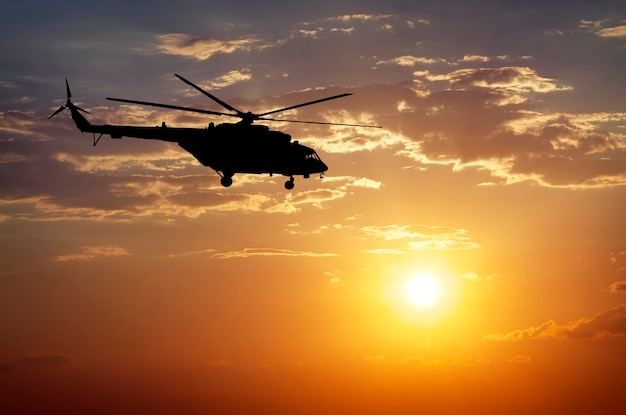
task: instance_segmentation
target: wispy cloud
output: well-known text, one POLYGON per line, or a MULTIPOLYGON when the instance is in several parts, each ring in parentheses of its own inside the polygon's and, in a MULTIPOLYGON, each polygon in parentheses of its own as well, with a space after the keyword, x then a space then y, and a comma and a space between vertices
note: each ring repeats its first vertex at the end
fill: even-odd
POLYGON ((519 93, 533 91, 531 92, 547 93, 557 91, 564 91, 571 90, 570 86, 558 84, 554 79, 547 78, 539 76, 536 70, 529 67, 522 67, 508 66, 510 67, 486 68, 466 68, 443 74, 433 74, 426 72, 418 72, 417 75, 422 76, 431 81, 446 81, 455 85, 464 85, 480 87, 509 89, 519 93))
POLYGON ((346 14, 331 18, 327 20, 345 21, 343 22, 352 21, 378 21, 387 19, 393 16, 389 14, 379 14, 381 15, 373 14, 346 14))
POLYGON ((157 36, 159 50, 167 54, 181 56, 201 60, 206 60, 217 54, 230 54, 239 51, 248 52, 254 50, 259 50, 272 46, 254 38, 248 38, 230 39, 222 40, 210 38, 205 38, 182 33, 171 33, 167 34, 162 34, 157 36))
POLYGON ((610 291, 614 293, 621 292, 625 292, 626 290, 626 280, 622 280, 624 281, 619 281, 615 282, 610 285, 610 291))
POLYGON ((339 255, 332 253, 319 253, 303 251, 296 251, 287 249, 273 248, 245 248, 245 249, 238 251, 223 252, 214 254, 213 257, 220 259, 242 258, 257 257, 273 257, 278 256, 301 257, 333 257, 339 255))
POLYGON ((391 359, 384 355, 374 355, 363 358, 366 361, 379 364, 396 365, 424 366, 427 367, 477 367, 488 363, 488 360, 480 357, 470 356, 452 359, 430 359, 420 356, 409 355, 399 360, 391 359))
POLYGON ((530 356, 522 355, 517 355, 507 360, 508 363, 519 364, 527 364, 532 362, 532 358, 530 356))
POLYGON ((590 317, 584 317, 580 319, 563 324, 558 324, 554 320, 550 320, 538 326, 523 329, 519 329, 505 333, 494 333, 483 336, 483 340, 492 341, 516 341, 540 339, 565 339, 598 338, 626 335, 626 304, 619 304, 614 307, 590 317))
POLYGON ((463 229, 459 229, 437 226, 413 225, 393 225, 375 226, 367 226, 360 229, 365 235, 390 241, 399 240, 407 240, 406 245, 409 249, 420 250, 439 250, 462 249, 475 249, 481 246, 466 236, 467 231, 463 229))
POLYGON ((604 28, 594 33, 598 36, 608 38, 621 37, 626 37, 626 24, 622 24, 617 26, 604 28))
POLYGON ((346 286, 348 284, 340 277, 341 273, 342 272, 327 272, 323 273, 328 277, 327 283, 330 287, 335 288, 346 286))
POLYGON ((268 212, 275 213, 295 213, 299 211, 301 206, 306 205, 312 205, 320 209, 324 204, 337 199, 340 199, 346 196, 346 191, 338 189, 317 189, 296 194, 291 193, 286 195, 284 200, 267 209, 268 212))
POLYGON ((488 281, 493 279, 494 278, 490 275, 480 275, 474 272, 467 272, 469 273, 464 273, 460 275, 461 278, 465 280, 472 281, 488 281))
POLYGON ((431 58, 418 56, 405 55, 386 60, 381 60, 376 63, 376 65, 389 64, 394 64, 400 66, 408 67, 412 67, 418 64, 431 65, 438 63, 446 63, 447 61, 441 58, 431 58))
POLYGON ((364 250, 361 252, 379 255, 402 255, 406 253, 406 251, 394 249, 384 248, 377 248, 373 249, 364 250))
POLYGON ((214 90, 227 87, 235 84, 241 82, 246 81, 252 79, 252 75, 248 69, 241 70, 232 70, 225 74, 220 76, 209 82, 203 83, 200 86, 208 90, 214 90))
POLYGON ((53 261, 58 262, 85 261, 91 260, 102 257, 107 257, 126 256, 131 254, 124 248, 108 245, 102 245, 100 246, 84 246, 76 253, 60 255, 53 258, 53 261))

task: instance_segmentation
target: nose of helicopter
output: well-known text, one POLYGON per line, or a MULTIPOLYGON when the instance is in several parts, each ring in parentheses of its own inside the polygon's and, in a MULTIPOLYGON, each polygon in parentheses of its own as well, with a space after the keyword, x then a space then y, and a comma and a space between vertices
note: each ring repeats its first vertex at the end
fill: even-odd
POLYGON ((319 172, 322 173, 326 172, 328 169, 328 167, 323 161, 319 160, 319 172))
POLYGON ((309 160, 310 164, 310 168, 313 170, 312 173, 323 173, 327 171, 328 170, 328 166, 321 160, 317 154, 317 153, 313 152, 312 156, 309 160))

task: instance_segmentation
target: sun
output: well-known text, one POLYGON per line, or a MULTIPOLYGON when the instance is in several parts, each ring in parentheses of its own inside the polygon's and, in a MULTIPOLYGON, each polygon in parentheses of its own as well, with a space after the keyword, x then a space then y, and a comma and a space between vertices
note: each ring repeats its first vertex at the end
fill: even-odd
POLYGON ((411 306, 422 309, 432 308, 440 302, 443 294, 443 288, 441 280, 434 274, 427 272, 419 272, 409 277, 405 283, 403 289, 404 298, 411 306))

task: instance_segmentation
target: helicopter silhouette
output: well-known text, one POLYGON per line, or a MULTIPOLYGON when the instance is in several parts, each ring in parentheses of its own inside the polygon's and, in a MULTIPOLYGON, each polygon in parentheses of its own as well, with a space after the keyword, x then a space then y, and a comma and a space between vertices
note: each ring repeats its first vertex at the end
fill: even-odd
POLYGON ((99 125, 91 124, 80 112, 90 113, 71 102, 71 91, 66 77, 66 85, 67 102, 50 115, 49 119, 66 109, 70 110, 72 119, 80 131, 92 133, 94 147, 105 134, 116 140, 126 137, 174 142, 191 154, 203 165, 211 168, 217 172, 222 186, 229 187, 233 182, 232 176, 237 173, 260 174, 279 174, 290 177, 283 186, 290 191, 294 186, 294 176, 301 175, 307 179, 312 174, 320 173, 320 178, 329 168, 320 158, 314 149, 302 145, 295 141, 291 141, 291 136, 280 131, 272 130, 266 125, 252 125, 257 120, 373 128, 383 128, 379 126, 267 118, 268 115, 348 96, 353 94, 345 93, 311 101, 262 113, 243 112, 220 99, 179 75, 175 76, 231 112, 222 112, 150 102, 107 97, 108 100, 220 116, 227 116, 241 118, 238 123, 224 123, 216 125, 212 122, 205 128, 179 128, 169 127, 163 122, 161 126, 154 127, 111 125, 107 124, 99 125))

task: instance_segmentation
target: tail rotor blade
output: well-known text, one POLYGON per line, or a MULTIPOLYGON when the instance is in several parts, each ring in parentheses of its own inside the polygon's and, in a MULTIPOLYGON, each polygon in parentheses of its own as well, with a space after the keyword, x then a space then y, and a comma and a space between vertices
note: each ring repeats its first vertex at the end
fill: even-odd
POLYGON ((69 100, 71 97, 71 93, 69 85, 67 78, 65 79, 66 83, 66 91, 67 99, 69 100))
POLYGON ((52 115, 47 118, 50 119, 56 115, 61 112, 67 107, 64 106, 62 106, 56 110, 52 115))
POLYGON ((92 114, 90 112, 83 109, 75 105, 71 100, 71 93, 68 81, 66 77, 65 81, 66 85, 66 90, 67 100, 65 105, 63 105, 56 110, 48 119, 49 119, 53 117, 64 110, 69 108, 71 111, 75 109, 83 112, 88 114, 92 114))

